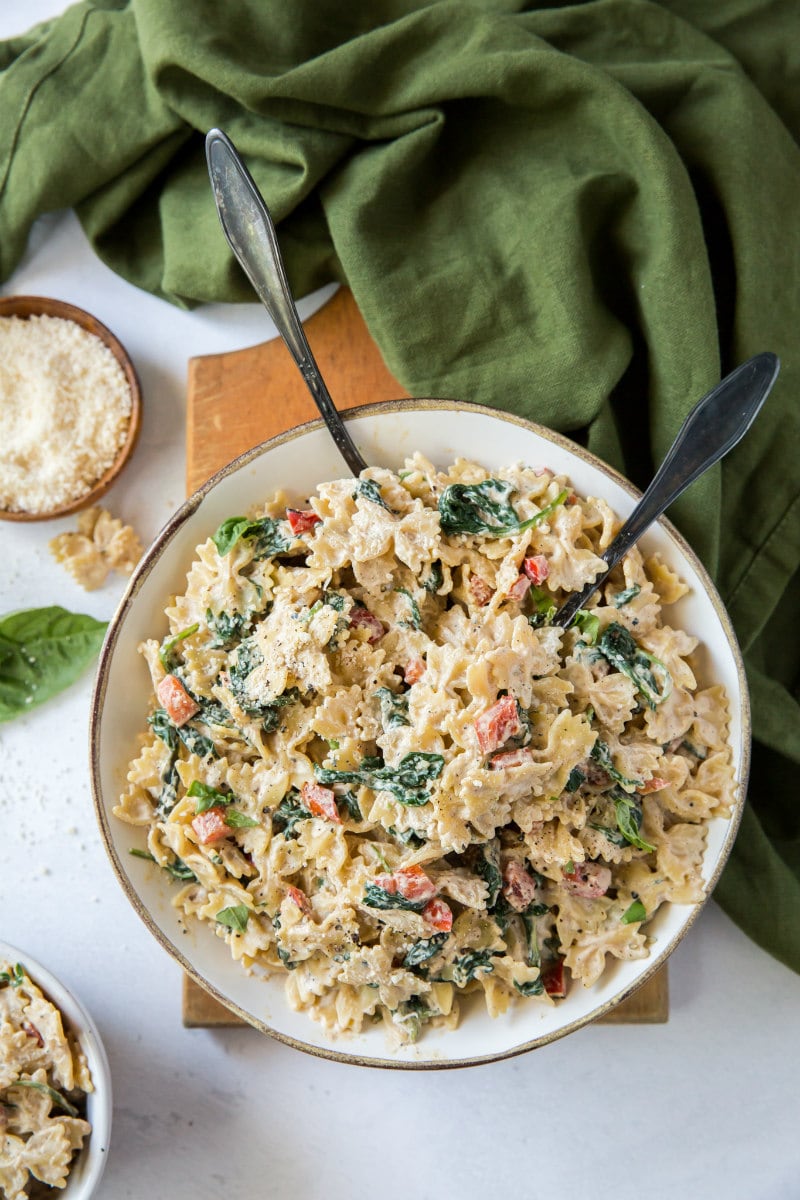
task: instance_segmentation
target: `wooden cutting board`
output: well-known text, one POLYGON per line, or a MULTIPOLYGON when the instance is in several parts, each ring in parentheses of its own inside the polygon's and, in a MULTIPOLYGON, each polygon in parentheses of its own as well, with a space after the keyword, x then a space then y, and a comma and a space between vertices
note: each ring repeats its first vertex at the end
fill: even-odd
MULTIPOLYGON (((194 358, 189 361, 187 412, 187 493, 191 493, 230 460, 259 443, 319 415, 294 363, 280 339, 239 351, 194 358)), ((312 349, 336 403, 341 408, 408 396, 388 371, 348 289, 341 289, 305 325, 312 349)), ((600 1020, 606 1023, 664 1023, 668 1018, 668 982, 666 965, 637 991, 600 1020)), ((240 1019, 189 978, 185 976, 183 992, 183 1022, 188 1028, 243 1025, 240 1019)))

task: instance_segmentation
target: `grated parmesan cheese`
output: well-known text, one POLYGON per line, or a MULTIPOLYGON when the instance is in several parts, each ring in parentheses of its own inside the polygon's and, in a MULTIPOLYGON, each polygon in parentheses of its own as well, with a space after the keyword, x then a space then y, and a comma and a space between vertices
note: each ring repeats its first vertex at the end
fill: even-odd
POLYGON ((70 320, 43 315, 26 318, 0 318, 0 509, 41 514, 80 499, 112 465, 126 439, 131 415, 131 393, 125 374, 111 350, 97 337, 70 320))

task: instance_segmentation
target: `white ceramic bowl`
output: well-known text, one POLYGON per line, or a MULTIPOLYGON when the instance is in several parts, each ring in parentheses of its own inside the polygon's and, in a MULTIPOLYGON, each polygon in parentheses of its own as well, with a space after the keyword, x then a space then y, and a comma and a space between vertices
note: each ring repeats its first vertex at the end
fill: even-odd
MULTIPOLYGON (((565 1000, 554 1006, 518 1002, 508 1014, 492 1021, 481 1006, 464 1007, 462 1023, 456 1031, 426 1032, 419 1043, 390 1053, 380 1026, 373 1026, 360 1035, 331 1037, 306 1015, 291 1011, 284 998, 281 976, 267 981, 247 975, 232 959, 226 944, 197 922, 184 927, 170 902, 174 885, 152 865, 129 856, 130 847, 142 845, 141 832, 112 817, 112 809, 125 787, 126 770, 144 726, 150 688, 148 673, 136 649, 140 641, 167 633, 163 611, 169 595, 182 592, 194 549, 229 515, 248 511, 280 486, 303 497, 325 480, 341 477, 345 468, 325 428, 316 421, 274 439, 235 460, 187 502, 157 538, 134 575, 109 630, 100 661, 91 722, 92 777, 97 814, 116 874, 136 910, 161 943, 197 981, 254 1026, 304 1050, 336 1059, 393 1067, 444 1067, 489 1061, 541 1045, 580 1027, 626 997, 657 970, 697 915, 698 906, 662 905, 648 929, 657 939, 647 960, 610 963, 599 983, 590 989, 574 985, 565 1000)), ((568 439, 510 415, 458 402, 416 400, 369 406, 347 414, 348 425, 367 462, 399 469, 405 457, 418 449, 441 467, 463 455, 490 469, 521 461, 567 473, 579 494, 604 497, 621 517, 629 514, 639 494, 623 478, 568 439)), ((711 822, 703 872, 709 892, 719 875, 736 833, 749 765, 749 710, 742 661, 730 623, 711 581, 687 544, 664 520, 647 534, 641 543, 647 554, 657 550, 690 586, 690 594, 670 608, 670 622, 703 639, 699 657, 700 683, 722 682, 732 702, 731 739, 741 801, 732 819, 711 822)))
POLYGON ((81 1150, 73 1160, 65 1188, 60 1191, 53 1190, 53 1194, 68 1200, 87 1200, 96 1194, 107 1161, 112 1121, 112 1090, 109 1064, 97 1027, 86 1009, 64 984, 25 951, 0 941, 0 960, 22 964, 31 979, 60 1011, 65 1025, 74 1032, 85 1055, 94 1085, 94 1092, 88 1094, 86 1100, 86 1118, 92 1126, 92 1131, 81 1150))

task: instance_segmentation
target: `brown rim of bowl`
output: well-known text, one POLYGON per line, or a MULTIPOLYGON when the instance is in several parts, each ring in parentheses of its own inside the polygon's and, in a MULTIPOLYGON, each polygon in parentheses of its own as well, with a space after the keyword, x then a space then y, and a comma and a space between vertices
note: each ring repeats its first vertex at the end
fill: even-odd
POLYGON ((126 439, 114 462, 89 490, 76 499, 58 508, 39 513, 0 509, 0 519, 12 521, 42 521, 65 516, 81 510, 96 502, 112 485, 131 456, 140 432, 142 409, 140 383, 132 361, 123 345, 109 329, 90 313, 65 301, 44 297, 24 295, 0 298, 0 318, 15 316, 26 319, 32 316, 46 315, 70 320, 99 338, 112 352, 122 368, 131 391, 131 414, 126 439))
MULTIPOLYGON (((668 519, 661 517, 657 523, 663 527, 695 569, 710 600, 733 656, 739 688, 738 704, 742 726, 742 745, 736 801, 715 868, 708 882, 704 899, 693 906, 683 925, 633 984, 594 1010, 559 1029, 496 1053, 453 1059, 399 1060, 352 1054, 307 1043, 275 1029, 225 996, 195 968, 154 922, 129 879, 115 849, 102 798, 98 749, 100 719, 107 687, 109 667, 121 624, 144 581, 180 528, 219 481, 280 445, 325 426, 319 418, 276 436, 233 459, 190 496, 164 526, 137 567, 110 622, 100 655, 91 704, 89 731, 90 773, 94 807, 104 846, 117 879, 135 911, 158 942, 199 986, 251 1027, 291 1047, 320 1058, 352 1065, 401 1070, 442 1070, 482 1065, 514 1057, 555 1041, 597 1020, 636 992, 663 966, 704 908, 727 861, 741 821, 749 775, 751 743, 750 702, 742 656, 732 624, 718 592, 698 556, 668 519)), ((488 406, 444 399, 413 398, 354 407, 341 414, 345 420, 407 410, 474 411, 532 431, 600 470, 636 501, 642 494, 624 476, 572 440, 539 424, 488 406)))

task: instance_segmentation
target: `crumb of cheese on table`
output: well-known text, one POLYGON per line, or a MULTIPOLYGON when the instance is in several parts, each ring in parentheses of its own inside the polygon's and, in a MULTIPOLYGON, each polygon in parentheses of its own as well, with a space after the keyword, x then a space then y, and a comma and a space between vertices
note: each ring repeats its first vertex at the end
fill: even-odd
POLYGON ((48 545, 56 560, 63 564, 77 582, 88 591, 102 586, 112 569, 124 574, 130 574, 142 555, 143 547, 132 527, 113 517, 105 509, 93 507, 78 515, 78 532, 69 532, 61 534, 51 540, 48 545))
POLYGON ((98 338, 73 321, 44 315, 25 318, 12 317, 0 318, 0 508, 14 512, 46 513, 84 496, 115 461, 127 435, 133 406, 127 377, 111 350, 98 338))

